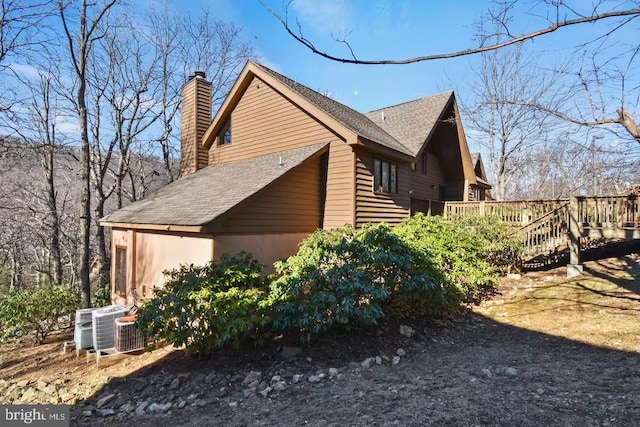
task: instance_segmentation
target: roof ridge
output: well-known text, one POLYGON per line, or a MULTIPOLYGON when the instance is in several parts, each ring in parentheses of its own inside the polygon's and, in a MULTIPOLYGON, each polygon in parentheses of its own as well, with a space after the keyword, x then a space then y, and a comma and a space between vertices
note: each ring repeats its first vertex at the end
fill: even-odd
POLYGON ((415 102, 429 98, 433 98, 446 94, 453 94, 455 90, 448 90, 436 94, 422 97, 415 99, 402 102, 388 106, 383 107, 373 110, 367 112, 363 114, 368 114, 380 111, 386 109, 388 109, 415 102))

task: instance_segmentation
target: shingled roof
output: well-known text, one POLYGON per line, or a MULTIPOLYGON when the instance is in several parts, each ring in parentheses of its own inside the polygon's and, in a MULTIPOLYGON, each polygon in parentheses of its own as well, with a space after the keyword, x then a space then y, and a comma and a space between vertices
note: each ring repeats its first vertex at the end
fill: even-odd
POLYGON ((408 148, 412 156, 416 156, 438 121, 444 109, 453 95, 453 91, 442 92, 442 93, 369 112, 365 114, 370 120, 408 148))
POLYGON ((370 118, 361 113, 288 78, 260 64, 255 63, 253 64, 282 83, 349 129, 358 135, 371 141, 384 146, 408 155, 412 155, 411 150, 396 138, 370 120, 370 118))
POLYGON ((99 222, 193 226, 201 226, 211 222, 230 209, 253 195, 323 149, 328 143, 321 143, 276 154, 267 155, 221 164, 207 166, 197 172, 165 186, 145 198, 102 218, 99 222))

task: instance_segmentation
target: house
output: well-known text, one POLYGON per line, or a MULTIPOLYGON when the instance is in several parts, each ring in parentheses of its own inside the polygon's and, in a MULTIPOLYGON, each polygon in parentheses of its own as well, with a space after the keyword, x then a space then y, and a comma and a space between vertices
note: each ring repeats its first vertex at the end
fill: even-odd
POLYGON ((469 201, 486 201, 493 200, 490 192, 491 186, 488 182, 483 162, 480 153, 472 153, 471 156, 473 166, 476 179, 476 183, 470 185, 469 201))
POLYGON ((203 264, 227 252, 248 251, 267 266, 294 253, 299 242, 318 228, 335 228, 349 224, 360 226, 368 222, 396 224, 415 212, 439 213, 445 200, 468 200, 472 186, 478 184, 460 120, 454 94, 448 92, 362 114, 257 63, 248 62, 215 116, 211 119, 211 86, 203 73, 197 71, 183 87, 182 116, 181 179, 132 204, 101 219, 101 225, 112 228, 112 298, 115 303, 131 304, 133 288, 142 296, 150 295, 154 287, 163 283, 163 271, 185 263, 203 264))

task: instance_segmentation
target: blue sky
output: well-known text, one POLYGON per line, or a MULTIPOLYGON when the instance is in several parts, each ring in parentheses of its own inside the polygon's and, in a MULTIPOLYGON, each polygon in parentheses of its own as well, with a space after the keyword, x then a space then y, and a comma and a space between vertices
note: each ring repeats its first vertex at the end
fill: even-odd
MULTIPOLYGON (((288 35, 277 20, 256 0, 203 0, 186 2, 173 0, 174 7, 195 13, 207 7, 221 20, 232 21, 241 26, 259 54, 264 64, 316 90, 329 94, 335 99, 360 111, 368 111, 451 89, 457 90, 458 98, 463 97, 465 90, 472 81, 469 69, 480 57, 472 56, 404 65, 368 66, 343 64, 327 60, 312 53, 288 35)), ((358 56, 365 59, 386 58, 397 58, 466 49, 475 46, 476 20, 491 6, 489 1, 466 0, 450 1, 415 0, 294 0, 290 8, 291 23, 300 20, 305 35, 320 47, 348 56, 346 48, 333 40, 333 36, 350 32, 348 39, 358 56)), ((567 52, 564 47, 575 46, 585 33, 592 35, 607 28, 605 23, 596 25, 583 25, 537 39, 532 45, 546 62, 559 61, 567 52)), ((511 24, 518 32, 549 25, 534 7, 541 2, 523 3, 526 13, 511 24)), ((283 12, 283 0, 264 0, 273 10, 283 12)), ((583 7, 587 2, 583 0, 574 0, 583 7)))

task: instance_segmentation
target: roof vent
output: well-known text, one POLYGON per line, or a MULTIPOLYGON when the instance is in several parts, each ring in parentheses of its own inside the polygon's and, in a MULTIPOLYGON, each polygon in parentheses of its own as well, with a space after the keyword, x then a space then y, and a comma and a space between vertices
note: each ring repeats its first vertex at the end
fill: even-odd
POLYGON ((384 122, 385 122, 385 116, 384 111, 381 111, 381 121, 384 122))
POLYGON ((284 163, 281 154, 279 157, 279 161, 278 168, 282 168, 284 165, 284 163))

